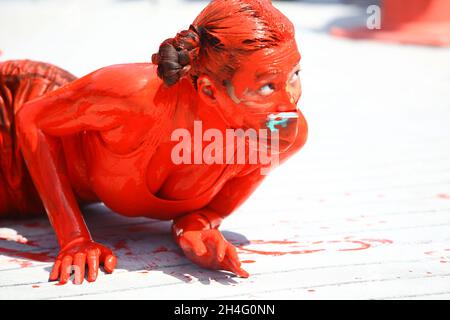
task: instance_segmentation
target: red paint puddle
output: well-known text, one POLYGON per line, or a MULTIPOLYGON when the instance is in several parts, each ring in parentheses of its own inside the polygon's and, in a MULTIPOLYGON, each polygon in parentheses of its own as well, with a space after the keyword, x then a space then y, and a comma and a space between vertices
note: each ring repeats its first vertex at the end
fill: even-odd
POLYGON ((446 200, 450 199, 450 195, 448 194, 437 194, 437 198, 442 199, 448 199, 446 200))
POLYGON ((153 249, 153 253, 169 252, 169 249, 164 246, 161 246, 159 247, 154 250, 153 249))
POLYGON ((255 260, 242 260, 244 261, 240 261, 243 263, 255 263, 255 260))
POLYGON ((55 257, 51 257, 48 253, 48 252, 37 253, 29 252, 23 252, 9 249, 3 248, 0 247, 0 253, 5 253, 10 256, 32 260, 40 262, 53 262, 55 257))
POLYGON ((117 242, 114 245, 114 249, 117 250, 125 249, 129 250, 129 248, 125 240, 121 240, 117 242))
POLYGON ((241 252, 239 253, 251 253, 255 254, 279 256, 289 254, 307 254, 325 251, 339 251, 343 252, 348 251, 355 251, 366 250, 381 245, 393 244, 393 241, 386 239, 354 239, 351 237, 347 237, 342 240, 338 240, 318 241, 301 243, 296 241, 286 241, 288 240, 278 241, 252 240, 249 244, 237 244, 236 246, 241 252), (265 248, 275 248, 278 250, 268 250, 265 248), (292 250, 295 248, 301 248, 301 250, 292 250))

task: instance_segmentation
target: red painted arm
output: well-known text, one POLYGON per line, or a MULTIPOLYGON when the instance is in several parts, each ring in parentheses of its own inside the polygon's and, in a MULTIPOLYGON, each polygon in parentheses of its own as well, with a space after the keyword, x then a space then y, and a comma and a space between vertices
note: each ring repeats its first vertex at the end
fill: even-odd
POLYGON ((242 277, 248 277, 248 273, 240 267, 240 262, 237 255, 235 247, 224 239, 218 228, 225 217, 229 215, 243 203, 252 193, 262 181, 265 176, 261 174, 260 169, 257 169, 247 175, 235 178, 227 182, 219 193, 213 199, 207 207, 201 210, 189 213, 178 218, 173 221, 172 230, 173 235, 176 241, 184 251, 187 257, 196 263, 204 267, 214 269, 224 269, 232 272, 242 277))
POLYGON ((112 272, 117 261, 109 249, 93 241, 84 221, 79 208, 66 171, 64 156, 61 143, 61 136, 74 134, 87 130, 104 130, 116 126, 126 118, 128 103, 126 99, 118 99, 110 98, 114 93, 102 89, 103 84, 101 75, 103 71, 99 71, 100 75, 95 73, 80 79, 39 99, 33 100, 23 106, 17 115, 18 131, 18 136, 24 158, 30 174, 43 202, 61 248, 53 269, 50 279, 55 280, 59 278, 62 283, 67 282, 71 272, 71 266, 76 265, 81 269, 75 282, 83 282, 86 262, 89 268, 88 281, 95 281, 99 264, 104 264, 106 272, 112 272), (94 86, 92 77, 100 78, 94 86))

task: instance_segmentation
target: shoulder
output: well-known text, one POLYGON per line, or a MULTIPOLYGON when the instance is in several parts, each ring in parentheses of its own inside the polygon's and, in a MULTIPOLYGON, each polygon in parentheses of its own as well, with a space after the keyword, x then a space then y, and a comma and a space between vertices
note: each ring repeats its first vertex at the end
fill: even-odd
POLYGON ((157 88, 163 83, 157 76, 156 70, 157 66, 150 63, 131 63, 129 64, 120 64, 108 66, 97 70, 85 76, 80 79, 87 88, 87 89, 103 91, 109 95, 132 96, 149 87, 157 88))

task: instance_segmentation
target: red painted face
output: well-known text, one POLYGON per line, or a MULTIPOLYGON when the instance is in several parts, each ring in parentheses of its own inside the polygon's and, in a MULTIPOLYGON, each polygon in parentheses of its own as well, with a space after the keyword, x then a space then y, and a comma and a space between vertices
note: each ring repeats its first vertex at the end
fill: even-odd
POLYGON ((299 130, 298 125, 299 118, 304 121, 303 116, 297 108, 297 103, 301 95, 301 84, 299 76, 300 68, 299 62, 301 57, 294 40, 283 43, 279 46, 256 51, 241 61, 238 69, 231 81, 226 83, 226 92, 218 94, 218 101, 225 117, 231 125, 240 128, 267 129, 271 132, 278 131, 280 138, 280 152, 293 143, 299 130))

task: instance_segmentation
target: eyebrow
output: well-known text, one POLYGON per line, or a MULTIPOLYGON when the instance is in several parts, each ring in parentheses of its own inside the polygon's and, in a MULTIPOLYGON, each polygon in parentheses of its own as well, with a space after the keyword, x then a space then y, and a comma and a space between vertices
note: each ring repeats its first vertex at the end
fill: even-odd
MULTIPOLYGON (((258 81, 262 78, 268 75, 270 75, 274 76, 283 72, 278 69, 270 69, 269 71, 265 71, 260 73, 256 73, 255 78, 256 81, 258 81)), ((300 58, 297 62, 292 65, 292 68, 299 66, 300 62, 300 58)))
POLYGON ((255 77, 256 81, 258 81, 262 78, 268 75, 270 75, 274 76, 281 73, 281 71, 277 69, 271 69, 271 70, 259 73, 256 73, 255 77))

